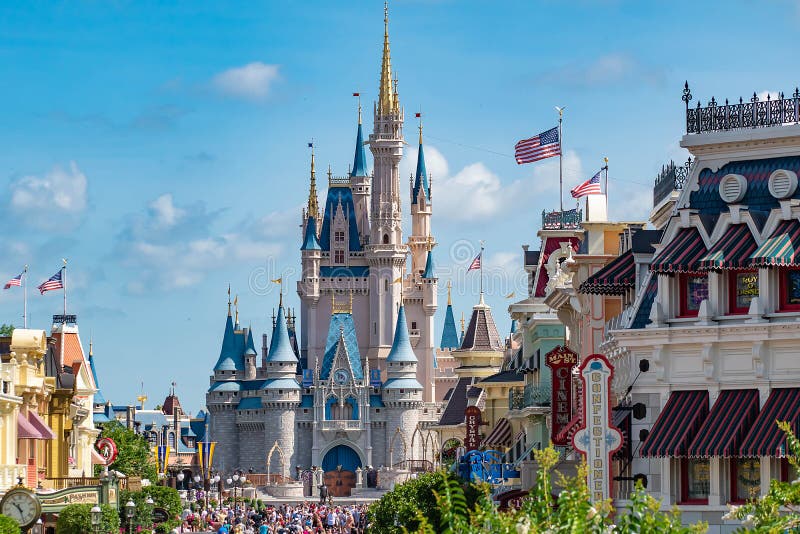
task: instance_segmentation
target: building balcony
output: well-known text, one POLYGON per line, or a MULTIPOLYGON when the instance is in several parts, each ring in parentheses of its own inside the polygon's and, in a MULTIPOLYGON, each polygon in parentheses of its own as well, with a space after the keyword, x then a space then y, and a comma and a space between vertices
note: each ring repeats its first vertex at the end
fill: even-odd
POLYGON ((11 464, 9 465, 0 465, 0 492, 4 492, 18 483, 18 478, 22 476, 23 482, 27 480, 27 466, 23 464, 11 464))
POLYGON ((548 407, 551 402, 551 390, 550 385, 541 385, 527 384, 523 389, 517 388, 513 388, 509 394, 509 405, 511 410, 521 410, 526 408, 539 407, 548 407))

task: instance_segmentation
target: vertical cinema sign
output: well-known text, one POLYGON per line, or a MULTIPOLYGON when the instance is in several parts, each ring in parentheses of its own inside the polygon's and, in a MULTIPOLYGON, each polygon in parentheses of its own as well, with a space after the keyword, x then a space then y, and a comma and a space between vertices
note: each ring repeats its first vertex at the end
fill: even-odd
POLYGON ((481 420, 481 414, 480 409, 476 406, 470 406, 465 409, 465 418, 466 432, 464 444, 467 452, 478 449, 480 445, 480 436, 479 432, 481 420))
POLYGON ((573 438, 573 447, 583 454, 586 459, 588 468, 588 484, 591 501, 598 502, 611 498, 611 474, 612 456, 622 445, 622 433, 611 423, 610 386, 614 368, 602 354, 594 354, 583 360, 580 369, 580 375, 583 382, 584 399, 583 414, 584 426, 577 431, 573 438))
POLYGON ((551 409, 552 413, 551 434, 551 441, 558 445, 566 445, 566 443, 557 443, 557 437, 568 425, 572 416, 572 383, 571 372, 573 367, 577 364, 578 358, 576 353, 566 347, 557 346, 545 355, 545 365, 551 369, 552 390, 551 409))

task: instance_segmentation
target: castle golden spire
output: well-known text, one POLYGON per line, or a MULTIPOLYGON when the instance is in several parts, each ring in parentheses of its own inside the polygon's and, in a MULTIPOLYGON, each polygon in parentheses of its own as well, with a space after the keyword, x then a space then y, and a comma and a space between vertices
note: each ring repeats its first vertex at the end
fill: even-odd
POLYGON ((310 186, 307 210, 308 212, 308 216, 313 217, 317 220, 319 219, 319 209, 317 192, 316 187, 315 164, 315 160, 313 142, 311 143, 311 161, 310 182, 310 186))
POLYGON ((393 88, 393 83, 391 69, 390 48, 388 30, 388 0, 385 1, 384 14, 385 31, 384 37, 382 61, 378 105, 378 114, 382 116, 389 115, 396 111, 397 105, 393 88))
POLYGON ((448 280, 447 285, 447 305, 450 306, 452 305, 451 292, 451 281, 448 280))

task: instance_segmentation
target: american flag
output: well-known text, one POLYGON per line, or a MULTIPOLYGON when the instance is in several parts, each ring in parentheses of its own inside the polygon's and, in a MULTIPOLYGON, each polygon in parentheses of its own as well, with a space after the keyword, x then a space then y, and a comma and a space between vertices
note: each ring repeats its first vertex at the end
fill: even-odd
POLYGON ((50 290, 63 289, 63 285, 62 278, 63 269, 60 269, 56 274, 51 277, 37 288, 40 292, 42 294, 50 290))
POLYGON ((601 171, 598 171, 592 178, 573 188, 570 192, 573 198, 580 198, 584 196, 595 194, 602 194, 600 183, 600 179, 601 171))
POLYGON ((4 289, 9 289, 9 288, 14 286, 18 287, 21 286, 21 280, 24 274, 24 272, 11 279, 4 285, 4 289))
POLYGON ((478 270, 481 268, 481 260, 482 252, 480 252, 474 259, 470 265, 467 271, 478 270))
POLYGON ((515 146, 515 159, 518 164, 529 163, 555 156, 561 155, 561 149, 559 137, 558 126, 533 137, 519 141, 515 146))

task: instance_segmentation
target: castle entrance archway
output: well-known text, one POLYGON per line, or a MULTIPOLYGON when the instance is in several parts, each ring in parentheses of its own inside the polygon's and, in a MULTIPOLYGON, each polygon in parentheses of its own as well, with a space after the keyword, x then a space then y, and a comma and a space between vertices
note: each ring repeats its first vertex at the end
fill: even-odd
POLYGON ((357 451, 346 445, 337 445, 327 452, 323 459, 322 466, 324 473, 324 483, 328 488, 329 494, 333 497, 345 497, 350 496, 352 488, 356 486, 356 477, 355 472, 357 468, 362 467, 362 463, 357 451))

